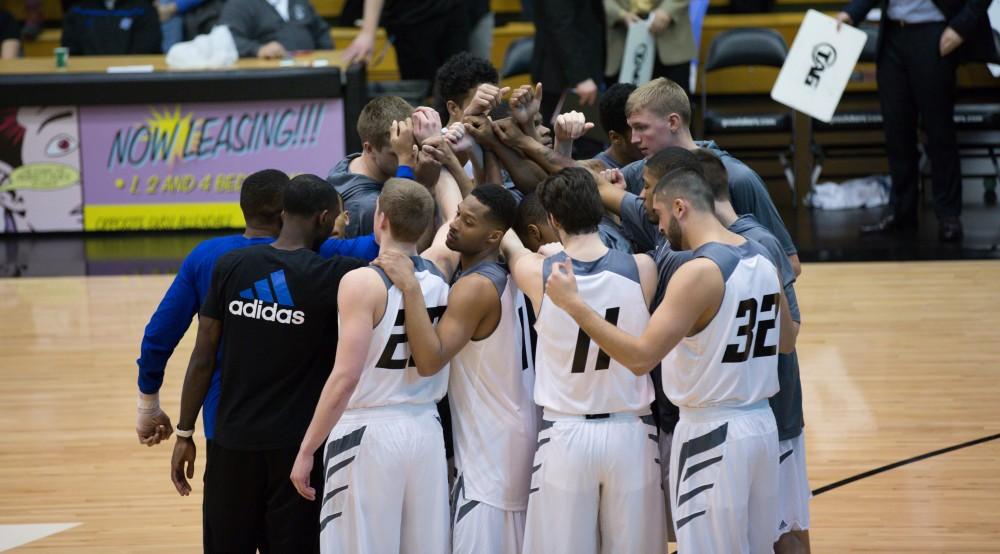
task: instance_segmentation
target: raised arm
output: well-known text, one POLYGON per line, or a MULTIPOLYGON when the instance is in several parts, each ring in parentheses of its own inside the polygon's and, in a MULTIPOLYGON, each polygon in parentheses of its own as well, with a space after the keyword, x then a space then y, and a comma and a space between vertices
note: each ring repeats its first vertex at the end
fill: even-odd
POLYGON ((494 132, 492 122, 484 116, 466 116, 465 121, 466 131, 472 135, 484 150, 488 150, 494 153, 507 171, 518 190, 525 194, 533 192, 538 183, 548 175, 540 167, 530 161, 525 159, 517 152, 501 142, 494 132))
POLYGON ((405 327, 409 344, 418 373, 422 376, 432 376, 447 364, 472 338, 476 331, 494 308, 499 310, 499 300, 491 283, 486 279, 476 275, 460 279, 450 290, 448 302, 448 307, 435 327, 426 306, 419 283, 414 276, 412 262, 405 256, 392 252, 385 252, 374 262, 384 270, 394 285, 402 291, 405 309, 405 327))
POLYGON ((553 174, 564 168, 578 165, 571 157, 559 153, 545 146, 536 139, 523 133, 520 127, 507 118, 493 123, 494 132, 501 142, 522 153, 525 157, 533 162, 547 174, 553 174))
POLYGON ((342 415, 361 377, 368 348, 372 339, 377 303, 381 300, 378 275, 367 267, 350 271, 341 281, 338 293, 339 334, 334 367, 322 391, 312 419, 301 444, 290 478, 300 495, 311 501, 315 499, 315 490, 311 485, 309 477, 314 463, 314 454, 317 448, 321 447, 342 415))
POLYGON ((542 268, 544 261, 544 257, 527 249, 513 230, 507 230, 501 243, 501 249, 512 276, 519 289, 525 293, 531 301, 537 315, 540 308, 543 294, 542 279, 542 268))
POLYGON ((646 374, 662 360, 695 326, 698 321, 708 310, 717 305, 724 290, 721 274, 711 261, 696 259, 682 266, 670 280, 663 300, 652 316, 647 327, 640 337, 622 331, 599 315, 584 302, 577 292, 571 264, 566 262, 554 264, 552 272, 546 284, 546 292, 556 305, 565 310, 598 345, 613 358, 638 375, 646 374))
POLYGON ((197 416, 209 388, 222 329, 221 320, 203 315, 199 317, 198 333, 185 378, 181 398, 181 411, 177 427, 178 433, 171 461, 171 478, 179 494, 183 496, 189 495, 192 489, 187 479, 193 478, 196 449, 191 435, 181 436, 181 433, 193 431, 197 416))

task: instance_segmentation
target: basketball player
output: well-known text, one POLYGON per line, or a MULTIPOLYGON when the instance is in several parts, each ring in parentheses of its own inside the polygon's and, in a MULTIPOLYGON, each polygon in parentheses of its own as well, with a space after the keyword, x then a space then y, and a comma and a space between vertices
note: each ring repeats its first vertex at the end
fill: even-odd
MULTIPOLYGON (((443 436, 435 404, 446 394, 449 366, 426 374, 414 365, 404 325, 406 308, 401 290, 393 285, 381 270, 370 265, 345 275, 338 298, 340 334, 335 365, 323 391, 289 477, 300 495, 308 499, 322 498, 319 529, 322 553, 391 552, 447 553, 449 549, 448 488, 443 436), (312 474, 315 452, 323 445, 325 496, 317 495, 312 474)), ((388 179, 377 201, 374 224, 381 253, 394 252, 413 257, 416 277, 431 320, 439 319, 447 303, 448 283, 433 263, 416 256, 416 242, 431 224, 435 202, 423 186, 407 179, 388 179)))
POLYGON ((545 410, 538 438, 528 507, 524 549, 525 553, 646 553, 663 551, 665 524, 657 458, 656 430, 648 407, 654 398, 650 377, 634 375, 616 359, 597 348, 565 312, 552 304, 543 285, 554 263, 564 260, 575 265, 580 276, 582 298, 605 318, 629 332, 639 334, 649 321, 648 307, 656 286, 656 267, 647 255, 634 256, 606 248, 596 231, 604 212, 592 174, 582 168, 567 168, 544 180, 538 190, 539 198, 566 250, 549 258, 528 251, 509 233, 504 248, 516 281, 537 311, 537 332, 535 402, 545 410))
MULTIPOLYGON (((779 470, 781 518, 779 525, 780 538, 774 549, 779 554, 809 552, 809 503, 811 496, 806 469, 803 429, 802 397, 797 355, 793 352, 778 356, 778 378, 780 389, 769 401, 777 423, 779 443, 779 470)), ((731 204, 725 166, 711 150, 700 149, 694 153, 701 162, 703 173, 713 192, 717 217, 731 231, 761 244, 769 253, 769 258, 779 269, 796 334, 801 320, 794 286, 796 276, 778 240, 751 214, 737 215, 731 204)))
POLYGON ((514 198, 502 186, 489 184, 477 187, 459 204, 457 216, 450 223, 443 246, 438 242, 423 255, 431 260, 460 254, 461 260, 449 294, 448 308, 435 329, 423 306, 423 298, 408 257, 388 252, 375 261, 402 291, 406 310, 405 325, 416 365, 428 374, 451 361, 448 393, 455 441, 455 463, 458 474, 452 495, 453 517, 452 552, 466 554, 521 553, 534 447, 538 429, 535 407, 531 397, 532 377, 522 355, 521 318, 516 305, 518 292, 505 266, 498 263, 500 241, 513 222, 517 208, 514 198))
POLYGON ((546 281, 547 293, 606 352, 639 375, 662 359, 662 382, 667 397, 682 410, 672 441, 670 495, 679 552, 707 553, 772 552, 778 518, 778 434, 767 399, 777 391, 777 352, 790 352, 794 346, 793 325, 777 271, 760 245, 730 232, 716 219, 711 191, 700 172, 683 170, 666 175, 657 185, 653 200, 660 227, 674 249, 692 249, 696 258, 680 267, 668 284, 665 296, 642 333, 617 328, 587 305, 574 277, 575 266, 559 262, 546 281))

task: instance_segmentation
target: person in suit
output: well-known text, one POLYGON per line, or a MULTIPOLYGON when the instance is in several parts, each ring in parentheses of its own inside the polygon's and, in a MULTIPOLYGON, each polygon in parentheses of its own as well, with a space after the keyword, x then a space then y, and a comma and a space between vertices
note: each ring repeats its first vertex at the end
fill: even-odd
POLYGON ((926 148, 931 164, 934 208, 939 224, 939 238, 949 243, 962 240, 961 207, 961 170, 953 115, 956 96, 956 68, 961 61, 988 61, 998 59, 986 12, 991 0, 853 0, 837 17, 839 22, 853 25, 864 20, 868 12, 878 4, 882 11, 877 51, 877 85, 883 117, 891 181, 891 211, 875 224, 862 227, 862 234, 912 230, 917 227, 919 162, 917 147, 918 117, 927 136, 926 148))
POLYGON ((328 50, 333 48, 328 25, 315 11, 308 0, 226 0, 218 24, 228 26, 233 36, 240 57, 255 57, 269 59, 280 59, 297 50, 328 50))
POLYGON ((536 30, 531 72, 533 81, 542 83, 543 89, 541 112, 544 121, 549 121, 564 91, 571 90, 579 96, 581 105, 592 105, 596 103, 604 68, 604 10, 601 0, 546 0, 534 3, 534 19, 536 30))
POLYGON ((652 15, 653 19, 650 25, 650 32, 655 36, 656 52, 653 64, 653 78, 664 77, 677 83, 687 90, 690 84, 690 64, 695 55, 695 46, 691 24, 688 12, 689 0, 604 0, 606 22, 607 60, 605 66, 605 74, 609 83, 617 82, 622 62, 627 34, 629 25, 652 15))

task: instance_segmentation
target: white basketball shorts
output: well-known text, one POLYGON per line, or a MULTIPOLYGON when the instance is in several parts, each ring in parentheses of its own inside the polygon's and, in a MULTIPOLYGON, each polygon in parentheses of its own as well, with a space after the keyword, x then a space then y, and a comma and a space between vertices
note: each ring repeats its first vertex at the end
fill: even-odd
POLYGON ((347 411, 331 432, 325 448, 325 490, 320 517, 320 543, 323 554, 384 554, 393 553, 446 554, 450 552, 450 539, 447 474, 442 430, 434 404, 416 405, 397 405, 347 411))
POLYGON ((779 518, 778 440, 775 420, 768 404, 765 400, 743 409, 710 408, 702 409, 681 409, 680 420, 674 431, 670 465, 670 496, 679 552, 706 554, 772 553, 779 518))
POLYGON ((525 554, 594 554, 598 553, 641 554, 665 551, 665 523, 660 470, 658 463, 657 431, 650 416, 631 414, 613 414, 597 419, 561 414, 546 409, 542 422, 534 463, 525 534, 524 550, 525 554))
POLYGON ((452 495, 452 554, 521 554, 524 537, 526 511, 507 511, 486 503, 467 499, 465 495, 463 476, 460 474, 456 480, 452 495))
POLYGON ((779 484, 781 505, 779 528, 779 535, 792 531, 809 530, 810 518, 809 505, 812 495, 807 476, 804 437, 804 433, 796 437, 779 443, 779 484))

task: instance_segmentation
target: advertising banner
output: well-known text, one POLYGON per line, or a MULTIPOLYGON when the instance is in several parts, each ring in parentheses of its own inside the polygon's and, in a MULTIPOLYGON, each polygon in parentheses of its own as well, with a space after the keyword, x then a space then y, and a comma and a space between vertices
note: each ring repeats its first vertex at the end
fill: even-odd
POLYGON ((238 203, 241 182, 250 173, 271 167, 290 174, 311 173, 323 176, 345 155, 343 106, 341 99, 318 99, 171 105, 88 106, 79 108, 80 175, 83 187, 83 228, 88 231, 102 231, 240 227, 244 224, 238 203))

